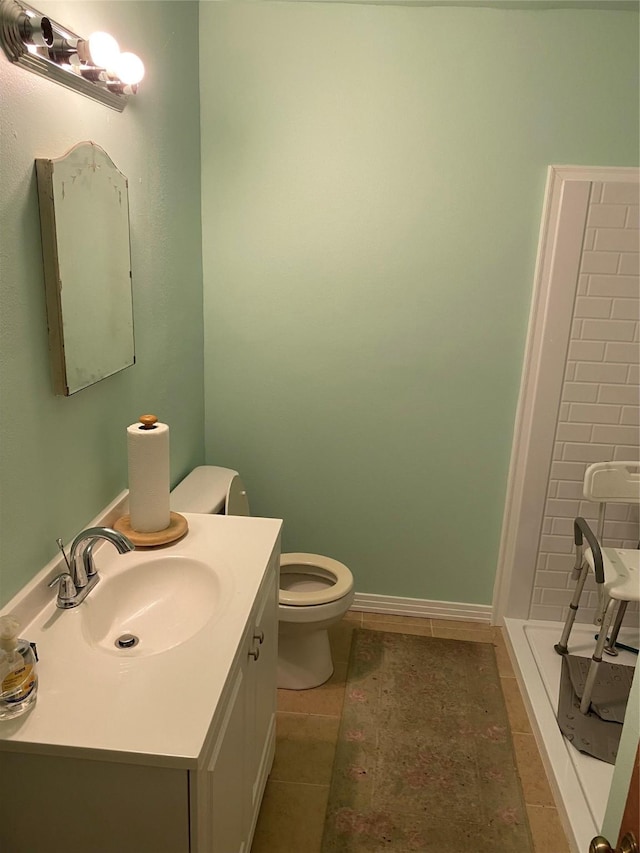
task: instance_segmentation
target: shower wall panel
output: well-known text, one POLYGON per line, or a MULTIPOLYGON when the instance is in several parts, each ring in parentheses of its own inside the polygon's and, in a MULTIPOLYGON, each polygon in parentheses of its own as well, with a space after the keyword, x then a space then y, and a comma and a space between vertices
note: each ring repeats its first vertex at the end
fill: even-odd
MULTIPOLYGON (((639 403, 640 315, 638 183, 592 182, 559 407, 536 563, 530 618, 564 620, 573 587, 569 577, 573 561, 573 520, 577 514, 596 521, 597 507, 582 499, 582 483, 587 465, 600 460, 639 460, 639 403)), ((617 547, 636 547, 640 534, 637 506, 615 505, 608 508, 604 542, 617 547)), ((596 599, 595 585, 590 577, 578 616, 579 621, 591 621, 595 615, 596 599)))

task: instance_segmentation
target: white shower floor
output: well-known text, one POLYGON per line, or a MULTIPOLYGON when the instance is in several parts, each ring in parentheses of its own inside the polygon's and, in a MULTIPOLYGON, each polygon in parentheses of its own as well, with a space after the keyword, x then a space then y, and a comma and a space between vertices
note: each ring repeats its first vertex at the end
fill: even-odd
MULTIPOLYGON (((520 686, 528 706, 549 777, 555 793, 562 801, 571 832, 570 841, 576 853, 588 850, 591 839, 600 832, 605 811, 613 773, 613 766, 578 752, 562 735, 557 725, 556 716, 561 670, 561 659, 552 646, 560 640, 562 624, 557 622, 519 620, 506 618, 505 628, 520 686)), ((597 629, 592 625, 575 624, 569 642, 570 653, 590 657, 594 648, 594 636, 597 629)), ((620 631, 619 642, 638 647, 638 629, 627 628, 620 631)), ((607 658, 611 661, 635 666, 637 655, 622 650, 617 658, 607 658)))

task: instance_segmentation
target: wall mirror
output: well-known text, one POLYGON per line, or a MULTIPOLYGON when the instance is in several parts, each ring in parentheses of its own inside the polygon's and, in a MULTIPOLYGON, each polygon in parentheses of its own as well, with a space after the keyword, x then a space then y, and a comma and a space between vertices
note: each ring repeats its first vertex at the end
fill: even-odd
POLYGON ((58 159, 39 159, 35 161, 40 212, 49 341, 55 394, 70 395, 135 363, 127 179, 116 167, 105 151, 93 142, 82 142, 58 159))

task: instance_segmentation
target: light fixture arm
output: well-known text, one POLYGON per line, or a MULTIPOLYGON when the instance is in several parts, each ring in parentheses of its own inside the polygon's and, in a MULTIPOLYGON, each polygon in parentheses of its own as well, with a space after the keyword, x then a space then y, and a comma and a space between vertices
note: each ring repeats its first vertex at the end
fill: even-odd
MULTIPOLYGON (((0 42, 8 59, 24 68, 102 103, 118 111, 123 111, 129 96, 137 91, 137 84, 129 85, 112 72, 93 64, 88 46, 88 41, 20 0, 0 0, 0 42)), ((140 66, 144 70, 140 61, 136 60, 140 66)))

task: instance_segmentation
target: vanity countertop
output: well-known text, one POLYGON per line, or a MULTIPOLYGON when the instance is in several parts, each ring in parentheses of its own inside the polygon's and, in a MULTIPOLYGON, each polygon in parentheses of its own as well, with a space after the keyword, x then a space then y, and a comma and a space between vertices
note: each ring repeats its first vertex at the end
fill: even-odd
POLYGON ((37 702, 27 714, 10 721, 0 721, 0 750, 70 756, 185 769, 196 769, 228 675, 270 559, 278 545, 282 521, 274 519, 184 514, 190 530, 182 540, 164 547, 118 555, 109 544, 96 551, 96 563, 101 579, 95 591, 108 584, 109 574, 125 570, 128 561, 144 558, 177 556, 208 561, 214 568, 220 583, 221 603, 210 620, 192 638, 161 653, 146 655, 138 648, 109 651, 88 641, 83 608, 91 604, 91 594, 77 607, 66 611, 56 608, 54 591, 42 610, 29 621, 23 618, 20 636, 37 644, 39 685, 37 702))

